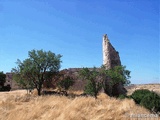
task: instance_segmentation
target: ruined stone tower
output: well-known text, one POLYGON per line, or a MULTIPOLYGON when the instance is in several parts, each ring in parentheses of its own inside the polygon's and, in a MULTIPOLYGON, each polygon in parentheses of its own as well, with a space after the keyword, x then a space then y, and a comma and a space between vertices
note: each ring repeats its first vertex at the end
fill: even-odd
POLYGON ((114 66, 118 66, 122 64, 121 63, 120 59, 119 54, 111 44, 108 38, 107 34, 106 33, 103 37, 103 46, 102 44, 103 48, 103 65, 107 68, 105 69, 110 69, 114 67, 114 66))

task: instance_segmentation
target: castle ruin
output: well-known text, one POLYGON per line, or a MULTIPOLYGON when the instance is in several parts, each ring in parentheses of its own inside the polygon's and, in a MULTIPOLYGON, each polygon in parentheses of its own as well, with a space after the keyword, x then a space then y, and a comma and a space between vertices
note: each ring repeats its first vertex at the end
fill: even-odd
MULTIPOLYGON (((121 66, 121 63, 118 51, 115 50, 115 49, 110 42, 106 33, 103 37, 103 41, 102 43, 103 49, 102 47, 103 51, 103 64, 106 68, 107 70, 110 69, 114 68, 116 66, 121 66)), ((123 86, 122 83, 118 83, 114 85, 112 89, 112 94, 111 91, 108 89, 103 90, 109 95, 110 95, 113 94, 111 95, 117 96, 121 94, 126 94, 127 91, 126 90, 123 86)), ((111 79, 107 78, 106 79, 106 83, 105 83, 107 87, 109 87, 109 83, 111 79)))
POLYGON ((109 40, 107 35, 106 33, 103 37, 103 43, 102 41, 103 51, 103 65, 107 68, 105 69, 110 69, 116 66, 120 66, 121 64, 121 63, 120 59, 119 54, 112 45, 109 40))
MULTIPOLYGON (((103 65, 107 68, 105 69, 110 69, 116 66, 122 65, 121 64, 121 63, 120 59, 119 54, 112 45, 109 40, 107 35, 105 34, 103 37, 102 48, 103 46, 103 65)), ((84 83, 80 78, 79 80, 78 73, 82 68, 68 68, 70 69, 66 69, 59 71, 74 78, 75 82, 76 81, 72 88, 74 90, 82 90, 84 87, 84 83)), ((9 85, 11 86, 12 90, 17 89, 19 88, 17 84, 13 79, 12 73, 6 73, 6 85, 10 84, 9 85)), ((116 94, 125 93, 125 90, 124 90, 122 85, 120 84, 119 84, 114 87, 115 93, 116 94)), ((89 69, 92 70, 92 68, 89 69)), ((99 69, 98 67, 97 69, 99 69)), ((44 84, 45 86, 45 83, 44 84)))

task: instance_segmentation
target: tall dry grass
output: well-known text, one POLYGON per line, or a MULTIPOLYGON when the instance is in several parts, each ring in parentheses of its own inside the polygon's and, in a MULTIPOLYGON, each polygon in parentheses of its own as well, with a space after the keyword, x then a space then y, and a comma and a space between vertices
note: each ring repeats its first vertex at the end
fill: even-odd
MULTIPOLYGON (((5 99, 1 99, 0 102, 0 120, 128 120, 133 119, 129 117, 129 115, 134 114, 150 114, 148 110, 139 106, 137 106, 133 100, 126 99, 122 100, 111 98, 108 96, 102 93, 98 96, 98 100, 91 97, 82 97, 68 98, 64 96, 41 96, 39 97, 31 95, 26 95, 24 91, 23 94, 17 93, 11 93, 6 95, 5 93, 0 93, 1 97, 0 98, 5 97, 7 97, 5 99)), ((135 119, 133 120, 137 119, 140 120, 138 118, 134 118, 135 119)))

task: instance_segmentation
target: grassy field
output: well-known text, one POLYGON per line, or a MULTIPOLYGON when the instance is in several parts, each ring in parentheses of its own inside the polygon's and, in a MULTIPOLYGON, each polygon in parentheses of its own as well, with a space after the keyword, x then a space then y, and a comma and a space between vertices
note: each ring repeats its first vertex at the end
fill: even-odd
MULTIPOLYGON (((15 90, 17 91, 5 92, 1 92, 0 95, 0 120, 141 120, 138 118, 131 118, 132 115, 141 114, 150 114, 150 112, 146 109, 136 105, 134 101, 132 100, 127 99, 121 100, 115 98, 111 98, 103 93, 100 94, 96 100, 94 98, 90 97, 80 97, 70 98, 63 96, 54 96, 56 95, 48 96, 43 96, 37 97, 35 92, 31 95, 27 95, 25 90, 15 90)), ((75 93, 78 94, 79 92, 75 93)), ((151 118, 147 119, 150 120, 151 118)))

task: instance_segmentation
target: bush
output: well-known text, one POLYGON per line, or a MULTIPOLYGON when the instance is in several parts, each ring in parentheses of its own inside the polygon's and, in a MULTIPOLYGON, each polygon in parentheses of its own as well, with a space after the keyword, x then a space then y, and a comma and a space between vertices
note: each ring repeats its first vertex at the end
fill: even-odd
POLYGON ((152 92, 150 93, 145 95, 143 99, 141 100, 140 105, 141 105, 150 110, 154 112, 158 112, 159 111, 160 113, 160 95, 159 97, 156 93, 152 92))
POLYGON ((0 91, 10 91, 11 89, 10 85, 6 85, 8 86, 2 86, 0 89, 0 91))
POLYGON ((89 94, 87 95, 95 96, 93 97, 97 98, 98 93, 101 89, 102 86, 100 82, 91 81, 87 81, 87 83, 84 89, 84 93, 89 94))
POLYGON ((64 79, 59 82, 58 85, 62 88, 66 90, 68 90, 70 86, 72 86, 74 84, 74 80, 72 78, 68 77, 64 79))
POLYGON ((131 97, 123 94, 120 94, 118 97, 118 99, 122 99, 129 98, 131 97))
POLYGON ((96 69, 95 67, 91 70, 87 68, 84 68, 81 70, 79 72, 80 77, 84 80, 86 80, 85 88, 84 89, 84 93, 88 95, 95 96, 93 97, 97 98, 97 96, 102 87, 102 81, 98 80, 99 76, 99 73, 97 71, 97 67, 96 69))
POLYGON ((140 104, 141 100, 148 94, 152 92, 146 89, 141 89, 143 90, 137 90, 132 93, 131 98, 133 98, 136 103, 139 104, 140 104))
POLYGON ((153 112, 157 112, 159 111, 160 113, 160 96, 154 92, 152 92, 146 89, 142 89, 144 90, 137 90, 133 93, 132 94, 130 97, 133 98, 136 103, 141 105, 142 106, 143 106, 153 112))

